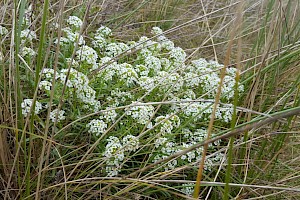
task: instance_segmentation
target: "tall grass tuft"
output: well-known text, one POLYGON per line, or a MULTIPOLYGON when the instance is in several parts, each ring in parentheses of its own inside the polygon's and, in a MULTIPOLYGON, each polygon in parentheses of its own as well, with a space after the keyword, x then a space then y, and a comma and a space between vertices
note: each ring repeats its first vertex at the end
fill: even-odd
POLYGON ((299 94, 300 86, 299 49, 300 29, 299 2, 291 0, 279 1, 271 0, 244 2, 223 0, 213 1, 149 0, 103 1, 99 4, 92 1, 43 1, 9 0, 0 2, 0 114, 0 199, 284 199, 299 199, 299 145, 298 128, 300 108, 299 94))

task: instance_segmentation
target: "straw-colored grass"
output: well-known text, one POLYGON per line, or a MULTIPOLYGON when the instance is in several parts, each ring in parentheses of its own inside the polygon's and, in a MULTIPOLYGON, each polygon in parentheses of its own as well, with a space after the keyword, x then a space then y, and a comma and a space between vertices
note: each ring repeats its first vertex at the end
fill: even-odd
MULTIPOLYGON (((9 36, 0 38, 0 104, 0 199, 191 199, 299 199, 300 197, 299 165, 300 161, 299 153, 300 79, 300 23, 300 2, 292 0, 235 1, 223 0, 214 1, 208 0, 177 0, 69 1, 60 0, 50 1, 5 0, 0 2, 0 24, 10 29, 9 36), (100 156, 101 143, 106 135, 96 138, 89 134, 82 136, 72 132, 65 133, 73 127, 77 130, 84 131, 88 119, 101 112, 88 114, 83 116, 74 109, 74 116, 68 116, 70 120, 62 125, 55 121, 53 126, 50 125, 50 108, 43 117, 22 116, 21 102, 30 94, 35 101, 41 94, 37 86, 41 80, 40 71, 51 62, 55 72, 60 64, 61 48, 53 43, 56 36, 62 34, 62 27, 53 32, 50 28, 54 22, 64 24, 65 17, 71 15, 76 15, 85 21, 79 32, 84 35, 94 31, 101 25, 109 26, 114 31, 114 39, 118 41, 136 40, 143 35, 150 37, 151 27, 160 26, 167 37, 187 52, 186 64, 199 57, 225 64, 220 74, 222 84, 226 68, 235 67, 241 70, 236 79, 245 86, 244 94, 237 94, 237 84, 235 88, 236 93, 232 103, 238 111, 228 126, 222 127, 214 118, 202 123, 208 131, 206 140, 184 150, 153 163, 145 158, 141 163, 128 162, 128 173, 114 177, 104 177, 102 171, 104 160, 100 156), (19 55, 23 48, 20 35, 24 16, 29 5, 33 8, 33 20, 29 27, 37 32, 38 38, 31 47, 37 49, 36 59, 26 60, 19 55), (169 161, 188 153, 200 146, 204 146, 202 162, 196 163, 197 168, 187 164, 165 172, 161 166, 169 161), (216 152, 209 152, 208 157, 214 153, 222 152, 226 157, 211 173, 204 173, 207 146, 218 139, 223 139, 222 147, 216 152), (195 186, 194 197, 183 194, 181 184, 192 182, 195 186)), ((53 88, 49 94, 50 102, 55 99, 58 109, 62 108, 67 88, 66 82, 62 89, 62 95, 58 97, 53 88)), ((165 98, 152 97, 158 101, 141 104, 155 106, 155 113, 173 103, 165 98)), ((143 148, 153 145, 155 136, 146 137, 149 131, 144 127, 138 135, 144 139, 143 148)), ((121 116, 116 122, 112 123, 107 132, 120 128, 119 133, 129 131, 132 127, 123 128, 117 124, 125 116, 121 116)), ((214 99, 208 101, 214 105, 213 117, 220 99, 222 85, 218 85, 219 89, 214 99)), ((126 59, 130 52, 124 53, 114 59, 126 59)), ((133 105, 124 105, 114 110, 123 110, 133 105)), ((146 152, 137 152, 134 156, 141 158, 146 152)), ((68 56, 75 58, 76 51, 72 51, 68 56)), ((74 48, 78 47, 78 40, 74 48)), ((128 155, 127 160, 133 158, 128 155)))

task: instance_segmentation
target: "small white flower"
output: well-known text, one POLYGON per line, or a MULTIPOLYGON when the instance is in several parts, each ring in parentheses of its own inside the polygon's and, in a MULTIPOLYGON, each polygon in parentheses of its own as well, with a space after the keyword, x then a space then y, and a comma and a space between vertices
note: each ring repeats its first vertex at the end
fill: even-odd
MULTIPOLYGON (((31 99, 24 99, 22 103, 21 104, 22 109, 22 113, 25 117, 29 114, 31 106, 32 106, 33 102, 33 100, 31 99)), ((36 115, 39 114, 39 113, 42 108, 42 104, 37 101, 35 103, 35 108, 33 110, 36 115)))
POLYGON ((0 35, 6 35, 8 32, 8 30, 4 27, 0 25, 0 35))
POLYGON ((89 128, 89 132, 95 134, 97 136, 98 136, 106 131, 107 125, 103 120, 99 120, 93 119, 93 120, 89 122, 86 126, 89 128))
POLYGON ((21 56, 23 57, 27 56, 32 57, 36 55, 36 52, 32 49, 27 47, 23 47, 22 49, 21 56))
POLYGON ((23 43, 27 40, 27 41, 31 41, 37 37, 35 32, 28 29, 26 29, 22 31, 21 32, 20 36, 22 40, 22 44, 23 43))
POLYGON ((104 156, 109 159, 107 162, 108 165, 112 165, 119 166, 120 162, 123 161, 124 157, 124 149, 118 138, 113 136, 110 136, 107 140, 108 142, 105 148, 104 156))
POLYGON ((83 46, 78 50, 76 51, 77 59, 81 61, 86 61, 87 64, 93 64, 97 62, 98 56, 96 51, 92 48, 88 46, 83 46))
POLYGON ((103 37, 107 37, 111 36, 112 32, 110 28, 103 26, 101 26, 101 27, 97 29, 95 36, 95 37, 99 36, 103 37))
MULTIPOLYGON (((59 43, 61 46, 65 46, 70 44, 70 40, 69 39, 64 37, 60 37, 60 42, 59 43)), ((54 42, 56 45, 58 42, 58 39, 55 39, 54 42)))
POLYGON ((117 116, 117 114, 115 110, 116 109, 107 108, 106 109, 102 114, 100 117, 100 119, 104 119, 108 122, 114 122, 117 116))
POLYGON ((151 69, 156 73, 161 70, 161 62, 159 58, 153 56, 149 56, 145 58, 145 66, 149 69, 151 69))
POLYGON ((79 36, 79 33, 75 32, 75 33, 68 27, 66 28, 64 28, 63 31, 65 32, 66 36, 66 37, 69 41, 69 42, 74 44, 75 47, 76 43, 77 41, 78 43, 78 45, 84 45, 85 43, 85 41, 82 35, 79 36))
POLYGON ((159 138, 155 140, 155 147, 158 148, 160 146, 164 145, 168 140, 168 139, 163 137, 159 137, 159 138))
POLYGON ((58 109, 53 110, 50 114, 50 119, 53 121, 51 122, 55 122, 57 111, 58 113, 58 115, 57 122, 59 122, 65 119, 64 113, 66 112, 63 110, 61 110, 58 112, 58 109))
POLYGON ((121 47, 118 43, 109 43, 105 48, 105 56, 111 57, 115 57, 122 53, 123 51, 121 47))
POLYGON ((186 54, 182 48, 178 47, 174 48, 170 51, 170 59, 177 63, 182 63, 184 62, 186 58, 186 54))
MULTIPOLYGON (((76 69, 72 68, 71 67, 70 72, 67 82, 67 87, 72 88, 76 88, 80 90, 81 91, 84 86, 89 84, 89 80, 87 76, 86 75, 82 73, 77 71, 76 69)), ((62 69, 60 73, 59 72, 58 77, 64 85, 64 83, 65 83, 68 71, 68 69, 62 69)))
POLYGON ((73 26, 78 29, 82 26, 83 23, 81 19, 76 16, 69 16, 69 19, 68 17, 67 23, 73 26))
POLYGON ((49 81, 41 81, 39 84, 39 88, 42 90, 50 91, 52 86, 52 83, 49 81))
POLYGON ((164 33, 163 32, 161 28, 157 27, 153 27, 151 33, 155 35, 159 35, 164 33))
POLYGON ((105 38, 101 36, 97 35, 98 36, 95 36, 93 41, 92 42, 93 46, 96 48, 100 48, 100 49, 104 48, 107 44, 107 42, 105 38))
POLYGON ((189 196, 193 196, 192 195, 194 191, 194 184, 192 183, 185 183, 187 184, 182 184, 182 188, 181 191, 185 194, 189 196))
POLYGON ((132 135, 128 135, 124 137, 123 136, 122 143, 124 147, 124 151, 135 151, 137 150, 139 146, 139 142, 138 138, 132 135))
POLYGON ((40 73, 40 74, 42 77, 42 79, 45 79, 51 81, 54 74, 54 70, 49 68, 44 68, 40 73))
POLYGON ((154 89, 155 87, 155 79, 152 78, 147 76, 142 76, 140 77, 138 82, 141 87, 147 91, 150 91, 154 89))
MULTIPOLYGON (((133 106, 127 109, 126 110, 126 114, 137 120, 137 123, 142 124, 147 124, 147 122, 151 119, 149 118, 153 115, 154 109, 155 108, 151 105, 146 105, 148 106, 133 106)), ((140 102, 132 102, 131 106, 132 105, 133 105, 140 102)))

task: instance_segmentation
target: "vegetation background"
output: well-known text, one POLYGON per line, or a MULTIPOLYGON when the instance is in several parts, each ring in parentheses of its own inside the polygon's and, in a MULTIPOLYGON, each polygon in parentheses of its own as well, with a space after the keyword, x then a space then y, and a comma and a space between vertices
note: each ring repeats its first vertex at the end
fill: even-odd
MULTIPOLYGON (((223 170, 211 176, 202 177, 200 195, 202 199, 300 199, 299 117, 300 63, 300 2, 296 0, 247 0, 243 1, 231 0, 111 0, 108 1, 50 0, 37 1, 33 0, 1 0, 0 5, 0 24, 10 27, 11 30, 19 25, 18 16, 25 12, 25 5, 32 5, 35 19, 31 25, 38 35, 49 34, 47 28, 58 15, 58 11, 63 7, 67 16, 71 14, 81 16, 88 10, 87 31, 95 29, 100 25, 108 26, 113 30, 115 37, 121 40, 132 40, 149 33, 153 26, 160 26, 169 38, 186 51, 192 57, 199 57, 216 60, 229 66, 239 66, 242 70, 241 79, 245 87, 245 93, 236 102, 247 111, 237 117, 237 122, 244 130, 232 136, 228 145, 228 166, 222 166, 223 170), (248 122, 254 122, 254 126, 248 127, 248 122), (272 120, 266 121, 272 115, 272 120)), ((90 161, 73 158, 73 165, 64 166, 64 155, 60 155, 61 165, 54 168, 47 168, 47 160, 40 159, 46 157, 46 151, 42 156, 38 146, 43 141, 56 147, 57 143, 50 137, 45 137, 37 131, 22 129, 24 121, 19 119, 16 105, 21 104, 19 91, 31 89, 22 84, 18 68, 18 38, 15 37, 11 42, 1 37, 0 52, 3 56, 0 71, 0 115, 0 199, 158 199, 194 199, 182 194, 178 188, 168 187, 169 182, 182 180, 168 180, 169 174, 158 177, 146 177, 142 180, 137 178, 100 180, 88 174, 94 174, 90 168, 69 178, 68 174, 74 165, 90 161), (33 138, 39 138, 40 142, 27 143, 24 139, 24 134, 33 138), (41 172, 46 180, 46 184, 42 184, 37 177, 41 172), (100 189, 107 185, 111 186, 109 190, 100 189), (117 193, 111 192, 117 188, 123 188, 117 193)), ((42 53, 38 53, 38 62, 43 63, 42 53)), ((37 43, 43 50, 43 37, 37 43)))

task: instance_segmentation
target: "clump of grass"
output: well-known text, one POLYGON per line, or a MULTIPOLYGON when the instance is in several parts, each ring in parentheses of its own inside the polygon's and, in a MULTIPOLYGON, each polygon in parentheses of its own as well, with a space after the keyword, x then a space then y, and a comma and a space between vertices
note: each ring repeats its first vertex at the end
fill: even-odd
MULTIPOLYGON (((244 5, 244 20, 238 23, 241 31, 229 36, 233 21, 229 16, 238 16, 234 13, 237 3, 222 1, 211 4, 207 2, 189 2, 171 1, 124 1, 122 11, 114 1, 109 6, 111 11, 119 11, 110 15, 101 7, 89 3, 80 10, 64 6, 62 1, 55 4, 43 3, 43 17, 23 0, 19 4, 6 2, 3 6, 14 6, 13 21, 4 17, 1 38, 2 67, 1 72, 1 97, 3 101, 0 131, 1 163, 3 195, 5 199, 23 198, 82 199, 92 199, 96 198, 115 199, 123 198, 192 199, 191 195, 199 181, 195 181, 200 159, 207 155, 199 169, 204 168, 199 195, 205 199, 252 198, 276 198, 268 190, 295 197, 298 190, 290 187, 297 185, 292 181, 297 174, 294 158, 290 161, 280 158, 289 135, 284 133, 293 133, 297 123, 296 116, 299 112, 299 89, 298 62, 299 52, 297 48, 299 36, 297 7, 292 0, 283 4, 271 0, 264 4, 244 5), (105 24, 114 30, 96 23, 105 15, 105 24), (240 82, 235 65, 242 69, 240 82), (258 23, 263 15, 260 27, 252 23, 254 17, 258 23), (277 170, 283 165, 288 176, 277 170), (122 30, 125 25, 138 28, 122 30), (212 139, 207 138, 207 132, 212 133, 212 139), (218 86, 220 99, 216 98, 218 86), (233 46, 239 40, 238 49, 233 46), (203 153, 202 146, 209 149, 203 153), (154 26, 160 26, 164 31, 156 27, 149 31, 154 26), (177 45, 184 46, 185 51, 177 45), (224 65, 220 64, 225 59, 224 65)), ((38 10, 41 5, 33 4, 38 10)))

